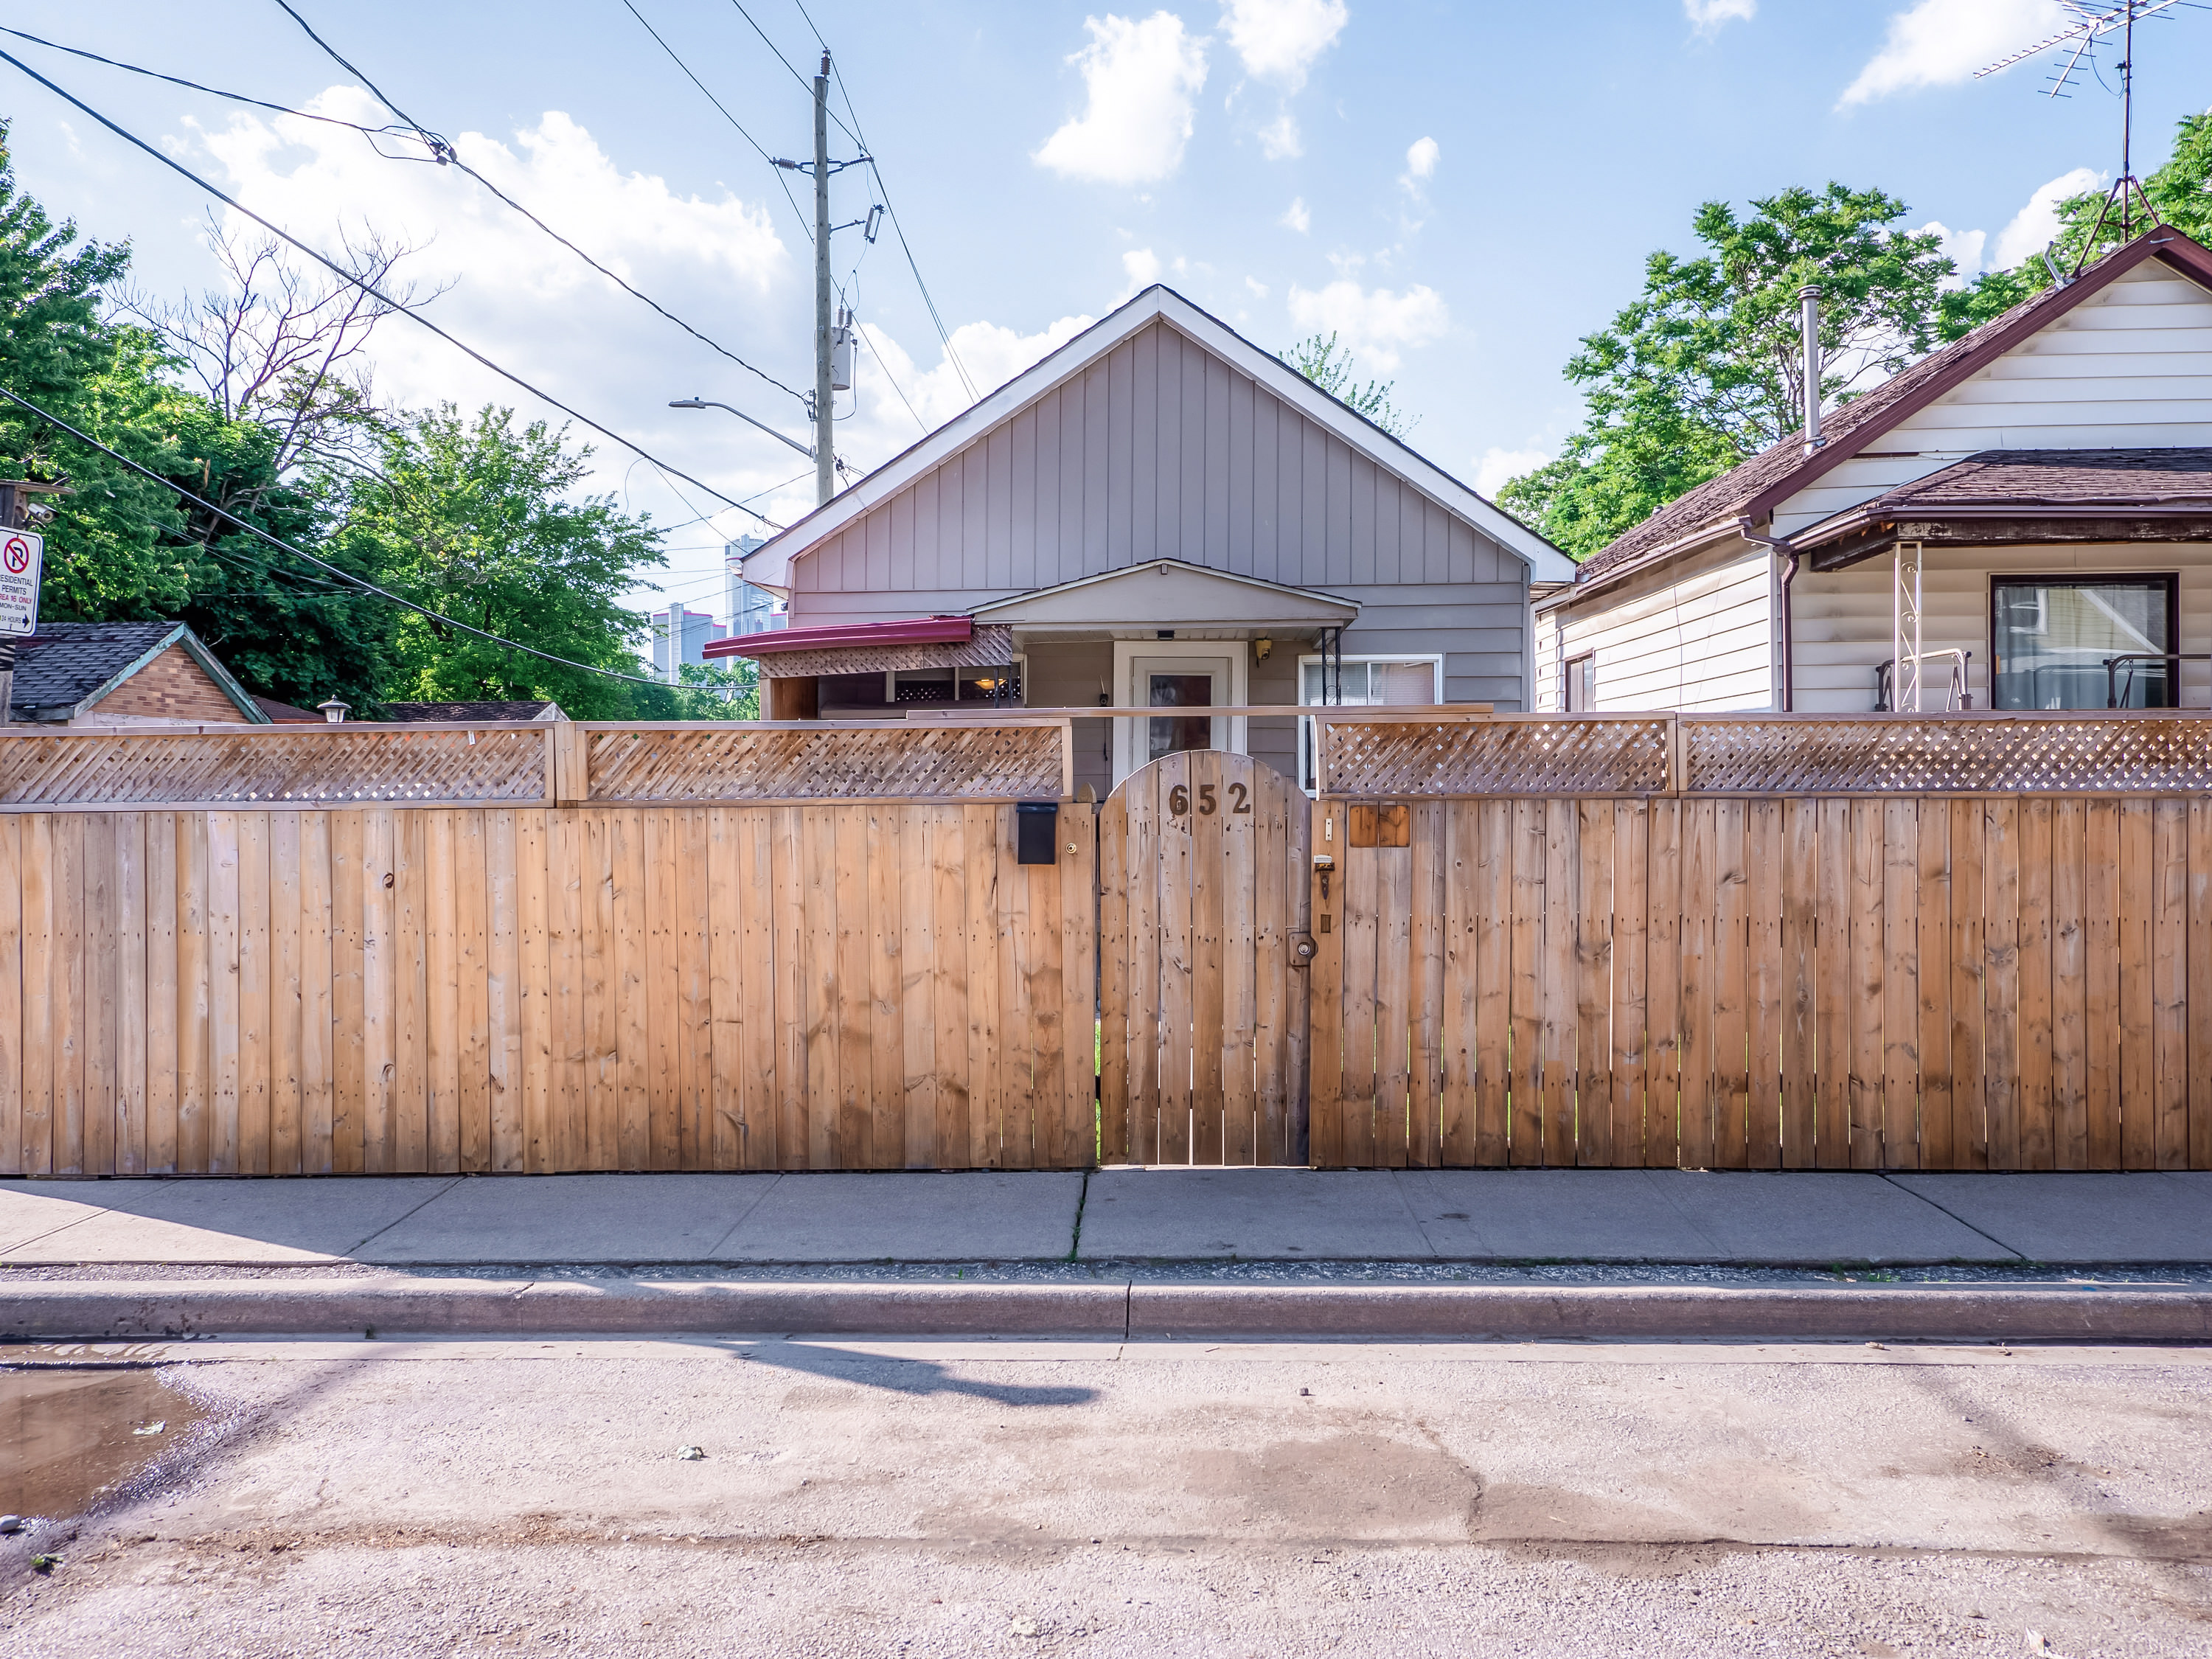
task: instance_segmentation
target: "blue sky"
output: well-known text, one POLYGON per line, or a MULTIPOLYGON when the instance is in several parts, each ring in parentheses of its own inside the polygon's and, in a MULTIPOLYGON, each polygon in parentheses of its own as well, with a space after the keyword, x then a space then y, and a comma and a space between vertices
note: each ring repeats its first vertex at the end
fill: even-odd
MULTIPOLYGON (((1604 0, 1545 7, 1316 0, 1200 0, 1152 9, 975 0, 815 0, 812 4, 970 381, 987 391, 1157 275, 1268 348, 1334 327, 1419 420, 1411 441, 1454 473, 1488 486, 1553 452, 1578 416, 1559 370, 1577 340, 1634 295, 1650 249, 1687 246, 1695 204, 1833 179, 1893 191, 1970 258, 2020 258, 2048 234, 2037 204, 2118 166, 2118 104, 2090 78, 2063 101, 2039 95, 2047 58, 1978 82, 1974 67, 2061 24, 2061 0, 1604 0)), ((810 382, 811 256, 777 178, 617 0, 294 2, 340 52, 501 186, 704 332, 793 386, 810 382)), ((670 461, 787 523, 812 501, 801 457, 717 412, 670 411, 671 397, 720 398, 803 436, 798 407, 621 295, 452 170, 381 160, 356 135, 270 117, 0 39, 2 46, 308 240, 371 228, 420 246, 410 262, 443 326, 670 461)), ((12 27, 256 96, 377 124, 389 118, 270 1, 17 0, 12 27)), ((133 241, 138 283, 163 295, 213 282, 202 202, 189 185, 1 64, 21 183, 93 236, 133 241)), ((870 342, 840 450, 875 465, 967 403, 889 231, 870 249, 848 230, 835 244, 870 342)), ((806 95, 730 0, 632 0, 735 117, 776 155, 811 144, 806 95)), ((666 593, 718 607, 720 542, 748 522, 602 444, 595 482, 672 528, 666 593)), ((2138 40, 2138 171, 2162 160, 2172 125, 2212 88, 2212 19, 2184 9, 2138 40)), ((399 402, 536 404, 401 319, 376 341, 380 390, 399 402)), ((745 0, 746 10, 801 70, 818 50, 794 0, 745 0)), ((840 179, 836 217, 865 215, 869 189, 860 169, 840 179)))

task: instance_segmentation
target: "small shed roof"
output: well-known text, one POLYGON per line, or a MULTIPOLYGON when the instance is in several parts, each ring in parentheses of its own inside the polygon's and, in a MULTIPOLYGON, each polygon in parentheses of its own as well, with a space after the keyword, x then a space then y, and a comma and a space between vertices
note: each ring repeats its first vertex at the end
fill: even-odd
POLYGON ((139 622, 44 623, 33 635, 15 641, 16 663, 10 698, 11 714, 24 720, 73 720, 173 646, 181 647, 236 707, 242 723, 269 723, 270 717, 184 622, 154 620, 139 622))

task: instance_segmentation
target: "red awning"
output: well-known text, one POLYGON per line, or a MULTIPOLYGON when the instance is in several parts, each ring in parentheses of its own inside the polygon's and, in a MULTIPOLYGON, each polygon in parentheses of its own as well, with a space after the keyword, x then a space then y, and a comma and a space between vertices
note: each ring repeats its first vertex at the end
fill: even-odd
POLYGON ((921 644, 965 643, 972 638, 974 623, 969 616, 950 616, 868 623, 769 631, 708 642, 702 649, 705 658, 752 657, 799 651, 921 644))

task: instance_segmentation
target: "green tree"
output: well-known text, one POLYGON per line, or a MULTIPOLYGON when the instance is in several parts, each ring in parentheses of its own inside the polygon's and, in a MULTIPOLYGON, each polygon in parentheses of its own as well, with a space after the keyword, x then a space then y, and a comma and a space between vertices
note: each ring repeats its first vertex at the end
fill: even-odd
MULTIPOLYGON (((377 472, 356 481, 338 545, 409 599, 469 624, 575 662, 633 675, 642 672, 636 649, 649 627, 644 616, 619 603, 640 570, 665 564, 658 529, 618 512, 611 497, 569 497, 586 472, 589 448, 573 450, 542 421, 517 429, 512 410, 488 406, 470 419, 447 404, 388 433, 377 472)), ((627 684, 516 652, 409 612, 397 619, 383 701, 554 700, 576 718, 669 717, 676 712, 672 690, 627 684)))
POLYGON ((1936 339, 1942 279, 1953 270, 1935 235, 1896 228, 1907 204, 1885 192, 1831 183, 1821 192, 1796 187, 1752 202, 1753 215, 1741 219, 1727 203, 1705 203, 1692 222, 1705 252, 1687 259, 1662 249, 1647 258, 1644 292, 1605 329, 1584 338, 1565 373, 1586 397, 1587 419, 1556 460, 1501 489, 1499 502, 1576 556, 1587 556, 1690 489, 1776 442, 1797 428, 1803 386, 1799 290, 1810 283, 1822 286, 1823 400, 1846 399, 1924 353, 1936 339))
MULTIPOLYGON (((2145 227, 2139 204, 2124 221, 2116 204, 2106 211, 2109 191, 2102 188, 2077 194, 2059 206, 2060 233, 2049 250, 2049 263, 2040 251, 2012 269, 1982 273, 1964 287, 1943 296, 1940 330, 1942 339, 1954 339, 2053 284, 2051 264, 2069 273, 2124 241, 2123 224, 2139 235, 2145 227)), ((2166 161, 2142 180, 2144 192, 2160 220, 2201 243, 2212 246, 2212 112, 2185 117, 2179 124, 2173 151, 2166 161)))
POLYGON ((1355 377, 1352 353, 1340 346, 1335 331, 1324 336, 1317 332, 1280 354, 1282 362, 1396 439, 1404 440, 1418 421, 1398 410, 1391 400, 1395 381, 1359 383, 1355 377))

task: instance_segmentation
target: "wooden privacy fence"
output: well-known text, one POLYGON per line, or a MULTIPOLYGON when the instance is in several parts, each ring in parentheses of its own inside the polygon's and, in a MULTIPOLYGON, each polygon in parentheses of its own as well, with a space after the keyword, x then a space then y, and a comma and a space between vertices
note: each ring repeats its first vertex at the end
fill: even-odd
POLYGON ((1963 720, 1638 717, 1467 726, 1323 726, 1334 781, 1387 784, 1407 801, 1316 801, 1313 848, 1338 848, 1334 905, 1316 887, 1310 1096, 1316 1164, 1966 1170, 2212 1169, 2212 720, 2067 715, 1963 720))
POLYGON ((1134 775, 1102 811, 1069 799, 1071 714, 916 723, 0 732, 0 1173, 100 1173, 1085 1166, 1097 1158, 1291 1160, 1309 1127, 1316 1164, 1972 1169, 2212 1168, 2212 720, 2177 715, 1909 717, 1501 716, 1368 710, 1316 714, 1323 790, 1316 802, 1243 757, 1176 756, 1134 775), (1052 837, 1018 856, 1021 801, 1057 803, 1052 837))
MULTIPOLYGON (((1018 864, 1012 802, 959 799, 1002 787, 1008 756, 1060 778, 1063 728, 1048 722, 963 750, 952 732, 873 775, 878 797, 902 788, 922 798, 717 805, 207 807, 0 812, 0 1164, 12 1174, 239 1173, 1086 1165, 1093 1160, 1093 809, 1062 804, 1050 864, 1018 864)), ((133 778, 270 780, 280 747, 257 735, 200 733, 170 739, 0 736, 0 778, 37 774, 10 746, 35 744, 100 776, 98 756, 135 751, 133 778)), ((527 743, 538 765, 528 798, 550 794, 549 750, 599 731, 507 728, 459 749, 433 793, 482 786, 465 760, 527 743)), ((707 798, 759 785, 714 731, 689 773, 664 757, 648 787, 707 798)), ((871 733, 806 732, 830 790, 854 793, 850 760, 871 733)), ((386 732, 366 775, 387 779, 415 733, 386 732)), ((787 768, 792 743, 770 728, 754 746, 787 768)))

